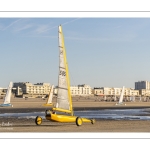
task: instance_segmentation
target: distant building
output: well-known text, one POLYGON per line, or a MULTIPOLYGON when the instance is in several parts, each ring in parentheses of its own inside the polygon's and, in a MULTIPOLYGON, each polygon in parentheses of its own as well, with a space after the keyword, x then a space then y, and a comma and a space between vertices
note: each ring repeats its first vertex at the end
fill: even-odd
POLYGON ((5 96, 7 91, 7 88, 4 88, 0 87, 0 96, 5 96))
POLYGON ((150 96, 150 90, 148 89, 140 89, 139 92, 140 95, 143 96, 150 96))
MULTIPOLYGON (((112 88, 107 87, 103 87, 97 88, 95 87, 93 90, 93 94, 99 96, 112 96, 117 95, 115 96, 120 96, 122 89, 123 88, 116 88, 112 87, 112 88)), ((139 90, 135 90, 130 88, 125 88, 124 91, 124 95, 127 96, 133 96, 131 95, 138 96, 139 94, 139 90)))
MULTIPOLYGON (((93 94, 92 93, 92 89, 89 85, 83 84, 82 85, 74 86, 70 86, 70 91, 72 96, 78 96, 76 95, 85 96, 93 94)), ((55 86, 54 93, 57 94, 58 88, 56 87, 55 86)))
POLYGON ((91 95, 92 93, 92 89, 89 85, 83 84, 84 85, 72 86, 70 87, 71 93, 71 95, 84 95, 82 96, 87 95, 91 95))
POLYGON ((33 84, 29 82, 17 82, 19 83, 14 83, 14 86, 12 87, 16 88, 16 96, 29 97, 34 97, 45 96, 49 94, 51 87, 49 83, 41 83, 33 84))
POLYGON ((135 90, 139 90, 144 89, 150 90, 150 82, 148 81, 137 81, 139 82, 135 82, 135 90))

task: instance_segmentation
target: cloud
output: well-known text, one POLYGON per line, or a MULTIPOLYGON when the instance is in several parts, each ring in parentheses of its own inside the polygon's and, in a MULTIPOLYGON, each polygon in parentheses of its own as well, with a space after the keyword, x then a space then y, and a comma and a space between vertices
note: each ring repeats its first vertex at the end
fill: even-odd
POLYGON ((3 30, 4 27, 1 23, 0 26, 0 30, 3 30))
POLYGON ((44 33, 45 32, 49 30, 50 29, 50 25, 38 25, 38 26, 34 32, 38 34, 44 33))
POLYGON ((26 25, 19 27, 21 28, 17 27, 18 28, 14 30, 17 32, 28 29, 33 27, 33 25, 32 24, 28 24, 26 25))
MULTIPOLYGON (((80 19, 82 18, 76 18, 76 19, 60 24, 63 26, 70 23, 80 19)), ((45 29, 44 32, 51 30, 55 28, 58 28, 58 24, 57 26, 55 26, 45 29)))
POLYGON ((110 39, 106 38, 96 38, 92 37, 94 38, 80 37, 82 38, 78 37, 76 37, 72 36, 74 37, 65 37, 65 39, 77 40, 84 41, 108 41, 110 39))
POLYGON ((15 21, 10 24, 4 28, 2 29, 5 30, 9 28, 15 24, 22 19, 19 19, 15 21))
POLYGON ((80 19, 82 18, 77 18, 75 19, 64 23, 61 25, 66 25, 67 24, 75 21, 80 19))

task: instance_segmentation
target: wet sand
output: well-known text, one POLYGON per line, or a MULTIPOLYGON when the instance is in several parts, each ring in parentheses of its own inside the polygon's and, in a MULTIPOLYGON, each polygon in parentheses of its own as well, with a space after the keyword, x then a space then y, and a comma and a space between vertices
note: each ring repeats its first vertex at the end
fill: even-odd
MULTIPOLYGON (((48 120, 44 119, 43 120, 42 124, 38 127, 35 123, 35 119, 17 118, 0 117, 0 132, 66 132, 96 132, 94 133, 101 132, 150 132, 150 121, 140 120, 103 120, 97 119, 95 123, 96 124, 87 123, 83 123, 82 126, 78 126, 77 127, 75 123, 64 123, 52 122, 48 120)), ((85 99, 79 100, 73 99, 73 104, 74 110, 78 110, 99 109, 103 109, 107 108, 111 109, 134 108, 150 108, 150 102, 126 102, 126 105, 116 106, 116 102, 102 102, 96 101, 93 99, 85 99)), ((43 105, 46 101, 47 100, 39 99, 31 99, 13 98, 11 102, 14 106, 8 108, 0 107, 0 113, 18 113, 35 112, 39 112, 43 111, 43 113, 46 109, 50 109, 52 107, 44 107, 43 105)), ((0 99, 0 103, 4 102, 0 99)), ((54 105, 55 103, 55 98, 54 100, 54 105)))
POLYGON ((74 123, 65 123, 51 122, 47 120, 43 119, 43 121, 42 125, 39 126, 35 125, 34 119, 18 119, 8 118, 6 119, 0 119, 0 121, 3 125, 5 123, 6 125, 0 127, 0 132, 66 132, 64 133, 69 132, 90 132, 94 133, 103 132, 150 132, 150 121, 143 121, 131 120, 133 121, 121 120, 96 120, 96 123, 94 124, 87 123, 83 123, 82 126, 76 126, 76 124, 74 123), (9 126, 7 126, 8 124, 9 121, 9 126))

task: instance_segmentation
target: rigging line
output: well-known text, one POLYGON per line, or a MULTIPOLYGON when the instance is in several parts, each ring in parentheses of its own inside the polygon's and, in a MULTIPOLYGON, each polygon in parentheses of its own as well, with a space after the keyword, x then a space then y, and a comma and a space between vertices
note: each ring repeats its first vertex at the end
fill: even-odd
POLYGON ((69 75, 71 79, 72 82, 73 80, 72 84, 73 83, 72 85, 77 85, 74 83, 76 83, 73 78, 72 74, 68 66, 69 75))

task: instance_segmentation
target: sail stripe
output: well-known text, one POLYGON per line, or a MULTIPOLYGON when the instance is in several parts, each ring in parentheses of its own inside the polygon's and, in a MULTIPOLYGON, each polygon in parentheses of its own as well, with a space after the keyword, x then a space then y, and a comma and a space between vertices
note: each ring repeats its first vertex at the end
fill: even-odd
POLYGON ((58 87, 58 88, 66 90, 69 90, 66 88, 58 87))
POLYGON ((64 67, 60 67, 59 65, 59 68, 66 69, 64 67))

